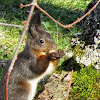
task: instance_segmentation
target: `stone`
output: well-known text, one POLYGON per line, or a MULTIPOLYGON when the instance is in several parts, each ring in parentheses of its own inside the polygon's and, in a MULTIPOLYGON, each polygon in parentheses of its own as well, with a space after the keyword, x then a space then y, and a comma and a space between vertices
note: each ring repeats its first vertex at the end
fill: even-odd
POLYGON ((61 73, 55 73, 51 75, 50 79, 48 79, 47 84, 46 82, 45 87, 43 91, 37 96, 35 100, 65 100, 67 92, 67 90, 70 78, 71 74, 71 72, 67 72, 63 70, 61 73))

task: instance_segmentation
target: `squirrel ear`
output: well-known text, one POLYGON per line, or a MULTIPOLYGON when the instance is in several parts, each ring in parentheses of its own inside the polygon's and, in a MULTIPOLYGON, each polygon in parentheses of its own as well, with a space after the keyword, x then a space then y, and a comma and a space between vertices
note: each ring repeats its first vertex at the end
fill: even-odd
POLYGON ((41 21, 40 14, 41 12, 39 10, 35 10, 37 11, 33 12, 33 15, 31 19, 30 25, 32 25, 36 26, 41 25, 41 21))
POLYGON ((40 11, 39 10, 35 10, 37 11, 33 12, 33 15, 30 22, 29 27, 29 31, 28 29, 29 33, 31 33, 35 30, 32 29, 35 29, 37 27, 41 27, 42 28, 41 24, 40 11))

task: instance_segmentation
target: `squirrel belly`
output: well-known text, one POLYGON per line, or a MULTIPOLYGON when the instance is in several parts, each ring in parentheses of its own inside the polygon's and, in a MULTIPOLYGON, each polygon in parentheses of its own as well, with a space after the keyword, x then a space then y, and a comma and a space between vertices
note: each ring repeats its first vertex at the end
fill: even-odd
POLYGON ((26 81, 30 84, 30 91, 28 96, 28 100, 31 100, 35 97, 37 85, 40 80, 47 75, 51 74, 55 69, 56 67, 56 65, 58 61, 53 61, 55 62, 50 61, 48 67, 45 72, 38 77, 34 79, 26 81))

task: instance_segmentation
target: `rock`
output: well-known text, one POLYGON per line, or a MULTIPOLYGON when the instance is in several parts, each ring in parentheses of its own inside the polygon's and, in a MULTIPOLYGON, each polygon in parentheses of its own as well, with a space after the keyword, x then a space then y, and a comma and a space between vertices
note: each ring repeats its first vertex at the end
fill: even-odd
POLYGON ((68 46, 66 46, 65 53, 65 60, 70 58, 74 55, 73 54, 72 52, 67 52, 69 51, 68 46))
POLYGON ((77 33, 72 36, 76 37, 82 35, 80 34, 82 33, 77 33))
POLYGON ((65 100, 68 86, 70 78, 71 72, 62 71, 61 73, 54 73, 50 78, 45 85, 45 87, 43 91, 39 94, 35 100, 65 100))
POLYGON ((100 41, 98 33, 99 35, 99 30, 97 33, 97 36, 94 36, 94 40, 95 44, 87 45, 83 44, 85 43, 80 40, 79 41, 79 37, 72 38, 72 43, 71 44, 74 49, 74 54, 72 55, 76 55, 75 56, 77 63, 82 64, 86 66, 90 66, 90 65, 94 66, 97 70, 100 70, 100 50, 99 45, 100 47, 100 41))
MULTIPOLYGON (((74 54, 72 55, 75 55, 77 63, 82 64, 86 66, 90 66, 91 65, 95 67, 96 69, 100 71, 100 2, 99 5, 86 17, 82 20, 82 25, 83 33, 82 35, 78 33, 77 33, 73 36, 71 44, 74 49, 74 54)), ((92 0, 87 7, 84 13, 88 12, 96 3, 99 0, 92 0)))
POLYGON ((90 64, 94 65, 96 63, 100 63, 100 53, 96 50, 94 50, 86 46, 84 50, 86 53, 81 57, 77 56, 76 59, 77 62, 81 64, 83 64, 87 66, 92 65, 90 64))

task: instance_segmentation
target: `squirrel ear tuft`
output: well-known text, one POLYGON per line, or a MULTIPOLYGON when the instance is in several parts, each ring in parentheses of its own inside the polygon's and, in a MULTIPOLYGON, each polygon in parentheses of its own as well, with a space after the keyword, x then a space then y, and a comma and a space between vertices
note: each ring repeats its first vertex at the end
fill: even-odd
POLYGON ((37 11, 33 12, 33 15, 30 22, 29 27, 29 31, 28 29, 29 33, 30 33, 34 31, 33 29, 36 27, 41 27, 41 23, 40 12, 39 10, 35 10, 37 11))
POLYGON ((30 24, 31 26, 31 24, 35 26, 41 25, 41 21, 40 14, 41 12, 39 10, 35 10, 37 11, 33 12, 33 15, 31 19, 30 24))

